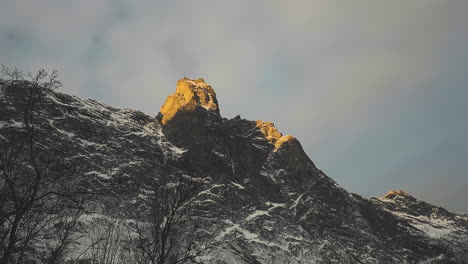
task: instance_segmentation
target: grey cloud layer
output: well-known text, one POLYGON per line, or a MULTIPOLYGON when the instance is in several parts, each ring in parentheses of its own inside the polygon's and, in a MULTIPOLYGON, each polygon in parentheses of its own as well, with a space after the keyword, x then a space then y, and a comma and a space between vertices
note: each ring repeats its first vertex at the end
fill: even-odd
POLYGON ((119 106, 141 109, 151 115, 156 114, 166 95, 173 91, 176 80, 184 76, 205 78, 217 90, 223 115, 230 117, 240 113, 248 118, 274 121, 281 131, 298 137, 313 160, 331 176, 348 189, 366 195, 379 195, 391 188, 403 188, 419 197, 455 210, 468 211, 468 197, 460 191, 443 196, 454 184, 468 188, 468 179, 466 162, 468 125, 464 122, 468 107, 462 98, 467 98, 468 24, 466 1, 413 0, 409 1, 278 1, 126 1, 0 0, 0 63, 32 70, 42 67, 59 69, 67 92, 96 99, 119 106))

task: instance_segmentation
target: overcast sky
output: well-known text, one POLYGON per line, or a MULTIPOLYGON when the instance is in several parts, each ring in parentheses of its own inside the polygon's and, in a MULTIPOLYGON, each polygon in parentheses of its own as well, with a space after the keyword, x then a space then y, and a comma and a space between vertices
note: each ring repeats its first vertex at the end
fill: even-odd
POLYGON ((203 78, 217 91, 222 115, 229 118, 238 114, 247 119, 273 121, 282 133, 297 136, 315 164, 346 189, 368 197, 381 196, 391 189, 402 189, 419 198, 455 211, 468 213, 468 0, 357 0, 353 1, 313 0, 224 1, 86 0, 0 0, 0 63, 33 71, 39 68, 58 69, 64 84, 63 92, 98 100, 116 106, 141 110, 150 115, 156 115, 166 96, 174 91, 176 81, 182 77, 203 78))

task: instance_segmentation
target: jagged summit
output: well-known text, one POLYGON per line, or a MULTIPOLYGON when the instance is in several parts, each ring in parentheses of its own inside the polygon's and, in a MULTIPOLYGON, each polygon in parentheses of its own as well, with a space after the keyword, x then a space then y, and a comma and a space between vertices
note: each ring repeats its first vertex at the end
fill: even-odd
POLYGON ((260 121, 262 120, 256 120, 256 125, 264 135, 266 139, 275 145, 275 149, 278 149, 284 142, 296 139, 293 136, 287 135, 284 136, 275 128, 274 123, 270 122, 260 121))
MULTIPOLYGON (((332 180, 312 162, 294 137, 282 135, 271 122, 255 121, 235 117, 231 119, 221 118, 214 90, 201 79, 195 80, 185 78, 177 82, 176 92, 168 97, 157 118, 146 115, 139 111, 115 108, 95 101, 52 92, 38 108, 37 123, 42 146, 47 146, 47 152, 61 157, 67 163, 51 166, 52 175, 62 175, 63 167, 72 169, 63 176, 63 184, 57 184, 58 188, 72 184, 81 186, 94 193, 108 193, 107 185, 112 186, 112 195, 99 196, 88 205, 92 214, 86 213, 81 217, 76 244, 70 250, 70 259, 75 259, 82 263, 92 263, 91 257, 107 254, 107 242, 117 251, 124 250, 131 257, 140 255, 138 246, 151 240, 127 241, 127 235, 138 234, 134 230, 135 223, 141 223, 141 215, 153 218, 151 207, 159 197, 158 190, 176 187, 165 180, 188 179, 201 184, 190 200, 193 210, 183 223, 192 223, 203 228, 194 231, 187 225, 189 232, 176 232, 175 242, 211 246, 200 257, 199 261, 207 264, 249 263, 288 263, 292 264, 349 263, 375 264, 380 263, 424 263, 429 264, 464 263, 468 254, 468 216, 456 214, 412 197, 404 191, 392 191, 383 197, 369 199, 348 192, 332 180), (111 230, 115 233, 97 233, 93 230, 111 230), (89 256, 83 253, 91 249, 89 256)), ((2 92, 8 88, 0 79, 0 151, 11 151, 11 143, 23 130, 22 121, 27 85, 7 95, 2 92)), ((55 244, 56 236, 44 237, 44 241, 39 241, 36 256, 42 254, 44 246, 55 244)), ((121 263, 149 263, 140 259, 135 262, 122 259, 121 263)), ((148 229, 147 235, 156 234, 148 229)))
POLYGON ((402 212, 408 215, 417 216, 423 216, 432 218, 453 219, 454 215, 442 207, 430 204, 424 201, 420 200, 413 196, 402 190, 397 191, 393 190, 382 197, 378 199, 385 204, 386 208, 390 208, 393 212, 394 211, 402 212))
POLYGON ((415 198, 406 192, 402 190, 392 190, 390 191, 381 198, 386 199, 393 199, 397 197, 398 196, 407 198, 411 198, 415 199, 415 198))
POLYGON ((200 107, 210 111, 213 111, 219 115, 219 107, 215 92, 209 84, 205 83, 204 79, 201 78, 193 80, 185 77, 177 81, 176 92, 168 96, 160 111, 162 125, 164 125, 174 117, 179 110, 186 110, 190 111, 200 107))
MULTIPOLYGON (((201 78, 194 80, 185 77, 177 81, 176 92, 168 96, 159 113, 158 118, 166 131, 170 131, 170 127, 175 127, 178 132, 185 131, 193 135, 193 131, 203 130, 205 122, 209 119, 207 114, 208 112, 215 113, 220 117, 219 106, 214 89, 201 78), (197 109, 203 111, 195 111, 197 109), (184 127, 187 129, 180 129, 184 127)), ((288 135, 283 136, 275 127, 273 123, 260 120, 256 120, 254 124, 269 142, 275 146, 274 151, 278 150, 284 142, 297 140, 295 137, 288 135)), ((206 137, 206 133, 203 132, 194 139, 190 137, 190 140, 186 138, 184 141, 191 141, 202 142, 205 140, 201 139, 206 137)), ((188 144, 180 144, 186 147, 188 144)), ((187 136, 186 132, 183 136, 187 136)))

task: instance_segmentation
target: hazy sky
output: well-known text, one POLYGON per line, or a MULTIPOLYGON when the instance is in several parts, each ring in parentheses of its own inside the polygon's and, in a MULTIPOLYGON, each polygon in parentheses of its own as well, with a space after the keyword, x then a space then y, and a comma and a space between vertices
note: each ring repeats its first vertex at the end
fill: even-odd
POLYGON ((230 118, 238 114, 245 118, 273 121, 282 133, 296 136, 316 165, 347 189, 365 196, 380 196, 392 189, 403 189, 419 198, 455 211, 468 213, 468 0, 357 0, 353 1, 313 0, 224 1, 86 0, 0 0, 0 63, 34 71, 39 68, 58 69, 64 84, 63 91, 122 107, 138 109, 150 115, 156 115, 166 96, 175 90, 175 82, 184 76, 205 79, 217 92, 222 115, 230 118))

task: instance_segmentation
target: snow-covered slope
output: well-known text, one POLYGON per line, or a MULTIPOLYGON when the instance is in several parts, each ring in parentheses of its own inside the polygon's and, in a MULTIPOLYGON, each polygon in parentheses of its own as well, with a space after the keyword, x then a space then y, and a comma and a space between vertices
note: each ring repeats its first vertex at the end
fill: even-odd
MULTIPOLYGON (((196 196, 197 203, 207 215, 197 218, 209 235, 207 239, 215 242, 215 247, 199 259, 205 263, 245 263, 245 259, 232 252, 240 251, 254 263, 460 263, 467 254, 468 218, 425 203, 402 194, 388 195, 379 199, 366 199, 346 191, 316 167, 304 152, 299 141, 293 137, 280 135, 272 123, 246 120, 240 118, 226 119, 220 115, 216 97, 210 86, 195 80, 183 79, 177 83, 184 84, 184 93, 171 97, 170 104, 179 108, 163 107, 164 111, 154 118, 138 111, 111 107, 92 100, 56 93, 48 97, 46 106, 41 109, 42 127, 48 134, 48 144, 71 163, 80 166, 80 183, 96 189, 108 183, 119 184, 119 195, 106 197, 88 206, 103 216, 132 220, 134 210, 145 205, 145 198, 154 180, 163 175, 185 175, 192 178, 204 179, 203 189, 196 196), (203 100, 197 97, 209 88, 209 95, 203 100), (121 213, 115 215, 116 208, 121 213), (184 97, 188 93, 190 100, 184 97)), ((8 135, 21 127, 17 108, 0 95, 0 140, 5 140, 8 135)))

